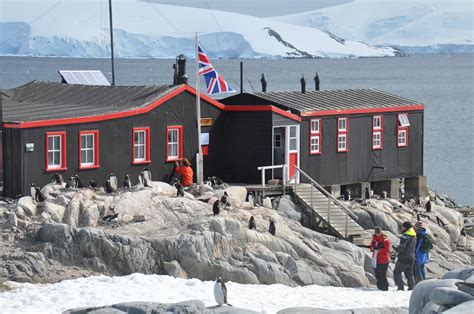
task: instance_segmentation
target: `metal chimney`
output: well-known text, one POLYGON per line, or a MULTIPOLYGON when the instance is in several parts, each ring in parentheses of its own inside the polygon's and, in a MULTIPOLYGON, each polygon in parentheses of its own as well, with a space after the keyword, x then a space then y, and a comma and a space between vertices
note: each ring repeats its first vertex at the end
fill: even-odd
POLYGON ((260 82, 261 81, 262 88, 262 92, 266 92, 267 88, 267 80, 266 82, 263 72, 262 75, 260 82))
POLYGON ((182 54, 181 54, 176 57, 176 62, 173 66, 174 72, 173 84, 176 85, 184 84, 188 84, 188 79, 189 79, 186 73, 186 57, 182 54))
POLYGON ((306 82, 304 77, 303 74, 301 80, 300 78, 301 86, 301 93, 305 93, 306 89, 306 82))
POLYGON ((317 71, 316 74, 314 78, 315 84, 315 90, 318 91, 320 90, 320 81, 317 71))

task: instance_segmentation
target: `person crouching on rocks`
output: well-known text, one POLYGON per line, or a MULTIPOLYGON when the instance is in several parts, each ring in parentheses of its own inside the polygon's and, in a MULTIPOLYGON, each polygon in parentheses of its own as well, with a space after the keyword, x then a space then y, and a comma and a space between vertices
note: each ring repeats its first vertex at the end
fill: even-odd
POLYGON ((175 164, 175 174, 180 180, 181 185, 184 187, 188 187, 192 185, 193 183, 193 170, 192 170, 190 161, 186 158, 183 158, 180 162, 176 161, 175 164))
POLYGON ((390 242, 387 236, 383 233, 381 228, 377 226, 374 230, 374 234, 370 246, 370 251, 373 252, 373 266, 375 270, 376 284, 378 289, 384 291, 388 291, 389 285, 387 279, 387 272, 390 260, 389 251, 390 253, 390 242))
POLYGON ((415 262, 414 269, 415 279, 416 283, 426 279, 425 268, 425 264, 429 263, 429 251, 433 248, 431 237, 427 233, 427 231, 424 225, 421 221, 417 221, 415 225, 416 235, 417 237, 415 255, 415 262))
POLYGON ((402 234, 399 246, 394 246, 395 251, 398 253, 398 258, 393 272, 394 274, 394 280, 398 287, 398 290, 404 290, 404 285, 401 273, 403 272, 407 280, 408 286, 408 290, 413 290, 415 284, 413 270, 415 259, 416 233, 411 222, 405 221, 402 225, 402 234))

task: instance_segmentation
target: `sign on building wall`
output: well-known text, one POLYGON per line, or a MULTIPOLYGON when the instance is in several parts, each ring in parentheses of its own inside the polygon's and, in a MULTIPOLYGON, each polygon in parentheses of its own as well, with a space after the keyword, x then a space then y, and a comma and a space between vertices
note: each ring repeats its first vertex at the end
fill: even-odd
POLYGON ((201 126, 212 126, 212 122, 213 124, 212 118, 201 118, 201 126))

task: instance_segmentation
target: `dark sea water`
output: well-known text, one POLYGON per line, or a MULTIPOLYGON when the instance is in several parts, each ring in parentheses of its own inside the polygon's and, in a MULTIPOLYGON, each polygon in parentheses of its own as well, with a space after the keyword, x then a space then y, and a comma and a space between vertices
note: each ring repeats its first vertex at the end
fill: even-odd
MULTIPOLYGON (((426 105, 425 120, 424 172, 428 177, 428 185, 434 190, 452 196, 465 205, 474 204, 474 181, 473 177, 474 131, 474 55, 470 54, 458 55, 421 55, 409 57, 387 58, 288 60, 244 60, 244 87, 245 91, 260 90, 260 75, 264 72, 268 83, 268 91, 293 90, 300 90, 299 80, 302 74, 307 78, 307 88, 311 90, 314 86, 312 78, 318 71, 322 89, 375 88, 394 93, 417 101, 426 105)), ((102 59, 34 58, 24 57, 0 57, 0 89, 14 87, 35 80, 59 81, 58 69, 100 69, 110 78, 110 61, 102 59)), ((157 84, 169 84, 172 80, 172 65, 175 60, 135 59, 119 59, 116 63, 116 81, 118 85, 157 84)), ((214 65, 229 83, 238 89, 240 60, 215 60, 214 65)), ((190 60, 187 70, 194 85, 194 61, 190 60)))

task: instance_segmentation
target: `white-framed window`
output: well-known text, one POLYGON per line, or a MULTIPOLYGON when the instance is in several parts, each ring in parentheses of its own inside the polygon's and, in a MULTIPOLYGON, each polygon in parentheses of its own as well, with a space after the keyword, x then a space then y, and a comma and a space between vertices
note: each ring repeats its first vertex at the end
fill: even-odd
POLYGON ((274 134, 274 148, 281 148, 281 134, 274 134))
POLYGON ((346 132, 347 130, 347 118, 339 118, 338 121, 338 132, 346 132))
POLYGON ((379 116, 374 116, 373 119, 373 128, 374 130, 378 130, 382 129, 382 116, 378 115, 379 116))
POLYGON ((90 168, 88 167, 98 166, 98 131, 80 131, 80 168, 90 168))
POLYGON ((403 113, 398 115, 399 125, 402 127, 409 127, 410 125, 407 113, 403 113))
POLYGON ((321 153, 320 139, 320 135, 314 135, 310 137, 310 153, 313 154, 317 154, 321 153))
POLYGON ((48 161, 47 168, 50 169, 57 169, 62 168, 62 151, 63 147, 62 134, 56 134, 52 135, 48 135, 48 161))
POLYGON ((178 160, 182 158, 182 126, 171 126, 167 127, 167 144, 166 142, 167 148, 166 146, 167 154, 167 161, 174 161, 178 160))
POLYGON ((310 133, 315 134, 319 134, 320 132, 320 119, 311 119, 310 124, 311 126, 310 133))
POLYGON ((289 150, 292 151, 296 151, 298 150, 297 143, 297 127, 295 126, 290 126, 289 129, 290 130, 289 135, 289 150))
POLYGON ((403 147, 408 146, 408 129, 406 128, 399 128, 397 134, 397 146, 399 147, 403 147))
POLYGON ((133 129, 133 156, 132 160, 133 164, 150 163, 150 131, 149 127, 138 127, 133 129))
POLYGON ((378 149, 382 148, 382 138, 381 131, 376 131, 374 132, 373 133, 373 149, 378 149))
POLYGON ((341 134, 338 134, 338 145, 337 143, 338 152, 346 152, 347 150, 347 134, 343 133, 339 133, 341 134))

